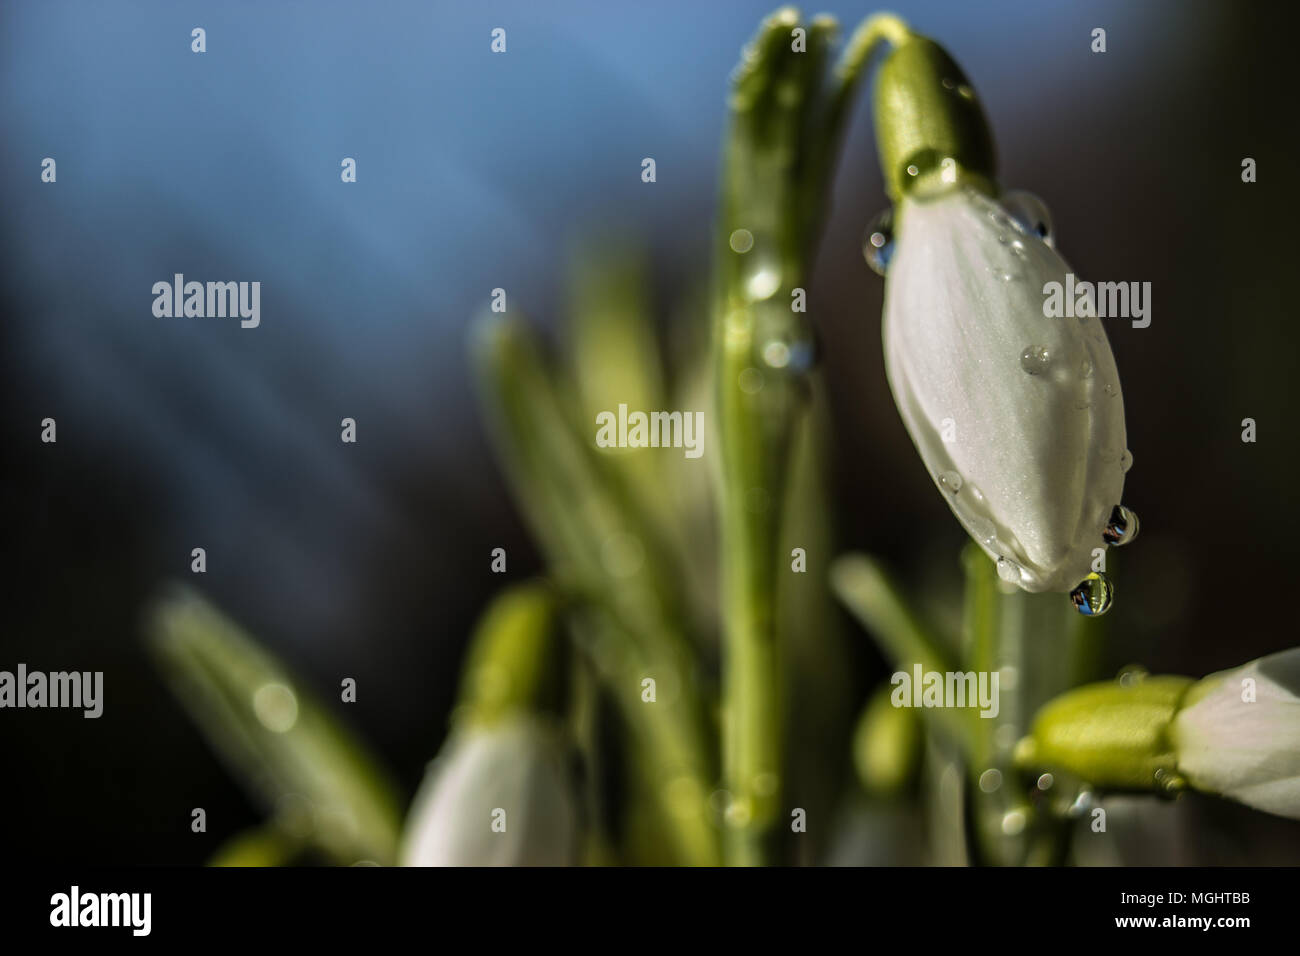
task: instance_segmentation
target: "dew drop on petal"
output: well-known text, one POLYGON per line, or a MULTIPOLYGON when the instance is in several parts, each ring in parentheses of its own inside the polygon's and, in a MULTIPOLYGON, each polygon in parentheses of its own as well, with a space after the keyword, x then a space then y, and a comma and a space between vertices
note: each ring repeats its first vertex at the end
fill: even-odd
POLYGON ((992 793, 1000 788, 1002 781, 1002 774, 997 768, 991 768, 984 771, 979 777, 978 784, 981 791, 985 793, 992 793))
POLYGON ((1120 392, 1119 386, 1114 383, 1108 383, 1103 388, 1104 393, 1108 396, 1113 398, 1119 396, 1120 392))
POLYGON ((1121 457, 1120 461, 1122 469, 1126 473, 1131 469, 1133 462, 1133 456, 1130 450, 1125 449, 1121 457))
POLYGON ((941 473, 939 477, 939 481, 944 490, 954 494, 960 490, 962 486, 962 477, 955 471, 949 470, 941 473))
POLYGON ((1108 544, 1118 546, 1129 544, 1137 537, 1139 530, 1139 520, 1137 514, 1123 505, 1115 505, 1103 533, 1103 538, 1108 544))
POLYGON ((891 206, 875 216, 867 228, 863 244, 863 252, 868 265, 879 275, 885 275, 894 251, 893 210, 891 206))
POLYGON ((1022 190, 1015 190, 1002 195, 1001 203, 1013 220, 1017 223, 1028 233, 1037 237, 1049 246, 1053 246, 1055 237, 1050 212, 1044 202, 1033 194, 1022 190))
POLYGON ((1099 616, 1105 614, 1113 604, 1113 587, 1108 577, 1102 573, 1092 572, 1077 586, 1070 593, 1071 602, 1080 613, 1086 616, 1099 616))
POLYGON ((1011 583, 1018 583, 1020 579, 1020 567, 1014 562, 1005 557, 999 557, 996 564, 996 569, 999 576, 1002 580, 1011 583))
POLYGON ((1020 357, 1020 367, 1030 375, 1039 375, 1048 371, 1051 364, 1051 352, 1046 346, 1038 345, 1030 345, 1023 350, 1020 357))
POLYGON ((1079 369, 1079 374, 1081 378, 1088 378, 1092 376, 1094 368, 1091 358, 1085 357, 1080 360, 1079 369))
POLYGON ((991 544, 996 538, 997 533, 994 524, 988 519, 981 517, 970 518, 968 525, 970 533, 975 539, 984 544, 991 544))

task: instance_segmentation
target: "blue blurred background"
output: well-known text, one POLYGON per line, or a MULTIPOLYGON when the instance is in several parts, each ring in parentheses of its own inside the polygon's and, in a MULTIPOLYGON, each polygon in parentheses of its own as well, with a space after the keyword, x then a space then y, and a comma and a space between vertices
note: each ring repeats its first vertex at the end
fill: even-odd
MULTIPOLYGON (((0 163, 5 473, 6 609, 0 666, 106 671, 106 717, 24 712, 0 715, 0 742, 22 782, 5 790, 10 853, 97 862, 202 861, 217 842, 259 817, 167 694, 140 650, 140 610, 163 580, 188 576, 190 549, 207 549, 206 593, 325 691, 355 676, 360 699, 345 712, 411 787, 441 739, 466 631, 497 583, 488 571, 491 548, 507 547, 515 580, 540 567, 490 454, 466 366, 466 328, 497 286, 544 326, 558 322, 567 250, 597 230, 642 239, 653 253, 656 303, 665 319, 702 280, 709 253, 727 75, 769 3, 158 3, 7 2, 0 11, 0 163), (261 327, 245 331, 234 319, 155 319, 151 285, 180 271, 189 279, 262 281, 261 327), (209 835, 188 832, 192 806, 209 808, 209 835), (39 443, 40 419, 58 420, 58 445, 39 443), (357 419, 358 444, 339 443, 341 418, 357 419), (489 52, 492 28, 507 29, 508 53, 489 52), (42 158, 57 160, 57 184, 40 182, 42 158), (340 182, 342 158, 356 158, 358 182, 340 182), (206 29, 207 53, 191 53, 190 30, 206 29), (640 182, 644 156, 656 158, 657 183, 640 182)), ((1038 192, 1053 210, 1064 255, 1087 277, 1154 283, 1152 327, 1108 326, 1122 374, 1135 462, 1125 499, 1143 516, 1143 541, 1125 554, 1114 624, 1120 663, 1199 674, 1295 643, 1290 591, 1297 566, 1294 297, 1294 136, 1285 34, 1266 5, 1165 1, 1140 4, 898 3, 895 10, 948 47, 981 93, 998 141, 1005 184, 1038 192), (1260 161, 1259 183, 1240 183, 1242 156, 1260 161), (1240 419, 1259 420, 1259 443, 1240 444, 1240 419), (1089 52, 1094 26, 1108 30, 1108 53, 1089 52)), ((884 202, 864 96, 845 149, 811 297, 834 408, 842 544, 874 550, 917 579, 935 562, 954 576, 960 532, 931 488, 890 403, 878 346, 881 283, 861 262, 862 228, 884 202)), ((830 4, 847 31, 874 6, 830 4)), ((883 665, 861 647, 863 687, 883 665)))

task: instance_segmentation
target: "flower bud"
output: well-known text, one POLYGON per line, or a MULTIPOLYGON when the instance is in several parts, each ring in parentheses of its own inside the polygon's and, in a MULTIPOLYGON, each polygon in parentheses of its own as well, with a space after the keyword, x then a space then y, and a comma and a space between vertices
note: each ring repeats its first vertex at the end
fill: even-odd
POLYGON ((933 480, 968 533, 998 565, 1001 577, 1029 591, 1069 591, 1089 574, 1094 549, 1107 545, 1103 535, 1123 489, 1126 440, 1123 403, 1115 361, 1099 319, 1044 316, 1044 284, 1064 281, 1069 268, 1054 248, 1016 223, 998 203, 973 187, 960 186, 928 200, 903 199, 886 285, 883 331, 886 371, 899 412, 933 480))
POLYGON ((449 866, 566 865, 574 861, 576 821, 575 800, 561 746, 540 720, 521 715, 488 725, 472 725, 454 733, 430 767, 412 805, 402 843, 401 862, 408 866, 449 866))

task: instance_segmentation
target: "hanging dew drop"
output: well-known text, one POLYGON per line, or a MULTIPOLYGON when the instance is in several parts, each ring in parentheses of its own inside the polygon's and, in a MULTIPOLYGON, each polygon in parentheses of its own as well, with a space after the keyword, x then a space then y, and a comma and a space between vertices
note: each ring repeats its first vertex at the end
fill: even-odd
POLYGON ((1118 546, 1129 544, 1137 537, 1140 525, 1137 514, 1123 505, 1116 505, 1113 509, 1106 527, 1103 532, 1103 538, 1108 544, 1118 546))
POLYGON ((996 569, 999 576, 1003 581, 1010 583, 1018 583, 1020 580, 1020 568, 1016 563, 1004 557, 999 557, 996 564, 996 569))
POLYGON ((1020 357, 1020 366, 1027 373, 1031 375, 1038 375, 1046 373, 1051 365, 1051 352, 1046 346, 1036 345, 1030 345, 1023 350, 1020 357))
POLYGON ((894 251, 893 210, 890 206, 877 215, 868 226, 863 245, 864 256, 869 266, 879 275, 885 275, 894 251))
POLYGON ((1122 470, 1126 473, 1131 469, 1133 462, 1133 456, 1130 450, 1125 449, 1120 460, 1122 470))
POLYGON ((1012 219, 1026 232, 1040 239, 1048 246, 1054 246, 1055 237, 1050 212, 1043 201, 1031 193, 1021 190, 1005 193, 1000 201, 1012 219))
POLYGON ((1112 606, 1114 597, 1112 584, 1107 576, 1093 571, 1079 585, 1070 592, 1071 602, 1080 613, 1086 616, 1099 616, 1105 614, 1112 606))

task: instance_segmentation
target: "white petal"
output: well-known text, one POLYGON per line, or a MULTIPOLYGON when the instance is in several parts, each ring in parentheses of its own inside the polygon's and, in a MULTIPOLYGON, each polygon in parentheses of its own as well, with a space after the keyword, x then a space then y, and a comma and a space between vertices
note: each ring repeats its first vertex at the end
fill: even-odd
POLYGON ((1121 459, 1126 448, 1123 403, 1114 359, 1099 318, 1045 317, 1045 282, 1064 282, 1069 267, 1055 250, 1015 225, 995 201, 971 189, 959 189, 927 202, 905 200, 900 208, 895 251, 887 277, 883 330, 885 362, 896 404, 928 471, 966 530, 995 561, 1002 556, 1019 568, 1018 583, 1027 591, 1068 590, 1089 574, 1093 548, 1106 547, 1101 535, 1114 505, 1120 504, 1124 475, 1121 459), (1030 375, 1020 364, 1023 351, 1033 346, 1047 347, 1051 364, 1042 374, 1030 375), (939 479, 950 471, 961 478, 955 495, 939 479), (951 419, 954 441, 943 441, 946 420, 951 419))
POLYGON ((446 866, 563 865, 570 863, 575 829, 574 809, 559 747, 542 728, 527 718, 517 718, 492 727, 456 733, 430 767, 409 812, 401 855, 403 866, 446 866), (506 811, 506 832, 492 831, 493 813, 499 808, 506 811))
POLYGON ((1208 676, 1190 691, 1188 701, 1175 717, 1172 733, 1178 758, 1178 769, 1196 788, 1221 794, 1274 814, 1300 819, 1300 647, 1254 661, 1241 667, 1208 676), (1243 680, 1254 680, 1255 701, 1243 700, 1243 680))

